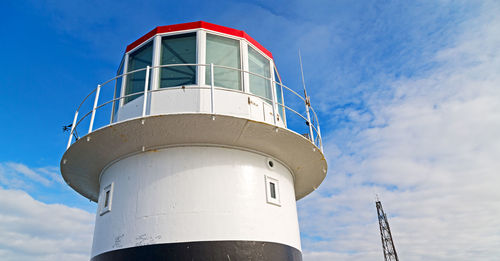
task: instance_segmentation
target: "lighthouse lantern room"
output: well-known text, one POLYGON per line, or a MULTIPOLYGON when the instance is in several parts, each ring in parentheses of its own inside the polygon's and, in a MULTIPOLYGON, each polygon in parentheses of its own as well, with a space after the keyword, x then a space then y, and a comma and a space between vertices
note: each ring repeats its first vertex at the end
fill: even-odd
POLYGON ((326 176, 327 164, 323 153, 321 135, 317 117, 308 99, 282 83, 271 53, 243 31, 199 21, 188 23, 157 27, 128 46, 115 77, 98 85, 81 103, 75 114, 66 150, 61 160, 61 172, 68 185, 85 197, 98 203, 91 257, 91 261, 112 260, 302 260, 296 202, 316 189, 326 176))

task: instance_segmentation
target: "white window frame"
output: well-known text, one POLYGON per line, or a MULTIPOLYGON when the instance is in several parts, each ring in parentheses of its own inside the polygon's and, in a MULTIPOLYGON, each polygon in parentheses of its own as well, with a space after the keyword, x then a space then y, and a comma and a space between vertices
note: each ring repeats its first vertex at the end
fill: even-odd
MULTIPOLYGON (((200 64, 206 64, 206 31, 202 30, 197 30, 197 63, 200 64)), ((197 77, 198 75, 197 84, 199 86, 206 86, 205 74, 207 66, 197 66, 197 77)))
POLYGON ((248 53, 248 44, 246 40, 241 40, 240 43, 240 50, 242 58, 242 70, 244 71, 243 76, 243 92, 248 93, 250 93, 250 76, 248 72, 249 72, 249 63, 248 58, 249 60, 248 53))
MULTIPOLYGON (((152 43, 152 67, 154 62, 155 54, 155 48, 157 44, 155 44, 155 41, 156 37, 154 36, 147 40, 126 53, 125 60, 124 73, 128 73, 128 66, 129 58, 130 54, 131 54, 138 50, 142 47, 150 43, 152 43)), ((122 97, 125 96, 126 80, 128 79, 126 79, 128 75, 125 75, 122 80, 122 87, 120 99, 120 107, 126 106, 125 102, 125 98, 122 97)), ((150 91, 152 86, 150 82, 150 91)), ((136 93, 139 94, 141 93, 136 93)))
MULTIPOLYGON (((125 57, 123 72, 124 76, 122 78, 122 84, 120 92, 119 108, 123 107, 125 104, 124 102, 125 98, 123 98, 125 94, 125 92, 127 77, 128 75, 126 74, 128 70, 128 67, 129 53, 127 53, 126 52, 125 57)), ((116 113, 118 113, 117 111, 116 113)))
MULTIPOLYGON (((276 107, 276 104, 277 98, 275 93, 276 93, 275 89, 273 89, 273 77, 274 73, 273 68, 274 70, 272 59, 271 59, 261 51, 261 50, 250 43, 248 43, 246 49, 246 59, 247 71, 250 72, 249 69, 249 58, 248 49, 250 48, 254 51, 259 54, 263 57, 268 61, 270 77, 270 85, 271 97, 270 102, 275 104, 272 105, 276 107)), ((249 93, 253 95, 257 95, 256 94, 252 94, 250 90, 251 87, 249 82, 250 80, 250 73, 247 73, 248 81, 248 91, 245 92, 249 93)), ((265 101, 267 102, 268 97, 259 97, 261 98, 265 101)), ((258 77, 261 79, 266 80, 268 79, 258 77)), ((277 112, 277 109, 275 108, 274 112, 277 112)), ((275 117, 276 119, 276 115, 272 115, 275 117)), ((260 75, 264 77, 266 76, 262 75, 260 75)))
POLYGON ((278 100, 277 96, 274 69, 274 63, 272 59, 269 60, 270 80, 270 85, 272 96, 273 103, 275 115, 273 115, 277 122, 281 121, 280 120, 279 108, 278 104, 278 100))
MULTIPOLYGON (((201 64, 200 59, 200 49, 199 45, 200 41, 200 29, 190 29, 188 30, 184 30, 172 32, 162 33, 155 35, 159 37, 158 44, 159 45, 155 48, 155 52, 158 53, 158 61, 156 66, 161 66, 161 60, 162 56, 161 49, 161 45, 163 38, 163 37, 167 37, 176 35, 180 35, 192 33, 195 33, 196 50, 195 51, 196 55, 196 59, 195 64, 201 64)), ((157 78, 158 78, 155 84, 155 90, 159 90, 160 88, 160 69, 162 68, 156 68, 157 70, 157 78)), ((196 68, 196 74, 197 76, 195 84, 185 85, 188 86, 200 86, 199 81, 199 74, 198 70, 200 70, 199 66, 195 66, 196 68)))
MULTIPOLYGON (((242 44, 240 43, 243 41, 247 42, 244 38, 231 35, 214 31, 203 29, 201 30, 205 31, 203 42, 204 42, 204 47, 203 45, 204 50, 205 58, 204 57, 206 63, 206 45, 207 41, 206 40, 207 34, 210 34, 218 36, 235 40, 239 42, 240 53, 239 51, 240 57, 240 68, 235 68, 243 71, 245 61, 247 65, 248 67, 248 63, 247 59, 246 62, 243 58, 242 44)), ((245 85, 244 78, 244 73, 241 73, 240 82, 241 89, 236 91, 245 92, 246 93, 244 83, 245 85)), ((205 83, 206 85, 206 79, 203 79, 205 83)))
POLYGON ((112 205, 113 193, 114 183, 111 183, 103 189, 101 193, 100 206, 100 216, 101 216, 111 211, 112 205), (108 199, 108 203, 107 206, 105 206, 106 202, 106 195, 109 195, 108 199))
POLYGON ((266 196, 267 203, 272 204, 277 206, 281 206, 280 195, 279 181, 277 179, 267 176, 265 176, 265 180, 266 196), (275 198, 272 197, 271 192, 271 183, 273 183, 275 188, 275 198))
MULTIPOLYGON (((151 72, 152 74, 152 81, 150 84, 150 90, 157 90, 159 89, 159 85, 160 79, 159 81, 160 72, 160 68, 156 68, 160 65, 161 55, 161 44, 162 38, 159 34, 154 37, 153 48, 153 53, 152 66, 153 68, 151 72)), ((148 101, 152 100, 148 96, 148 101)))

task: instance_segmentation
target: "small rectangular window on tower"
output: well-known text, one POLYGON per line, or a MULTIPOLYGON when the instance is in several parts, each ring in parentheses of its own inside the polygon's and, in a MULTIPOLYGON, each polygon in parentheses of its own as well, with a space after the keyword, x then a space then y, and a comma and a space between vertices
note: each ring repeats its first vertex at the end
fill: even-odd
POLYGON ((101 192, 99 201, 100 209, 100 214, 101 216, 111 211, 112 200, 113 192, 113 183, 111 183, 111 184, 105 187, 101 192))
POLYGON ((267 203, 273 204, 274 205, 281 206, 280 200, 279 187, 279 181, 276 179, 272 178, 268 176, 265 176, 266 188, 266 195, 267 203))
POLYGON ((275 183, 271 182, 269 183, 270 187, 270 192, 271 198, 276 199, 276 192, 275 183))
POLYGON ((105 197, 105 201, 104 205, 105 209, 107 206, 108 208, 109 202, 110 191, 106 191, 105 197))

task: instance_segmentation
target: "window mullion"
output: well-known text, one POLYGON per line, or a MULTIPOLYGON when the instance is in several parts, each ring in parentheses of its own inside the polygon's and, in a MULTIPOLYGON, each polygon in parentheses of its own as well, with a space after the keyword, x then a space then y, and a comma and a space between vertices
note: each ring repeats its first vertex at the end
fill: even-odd
POLYGON ((152 81, 150 86, 150 90, 157 90, 159 87, 159 79, 160 75, 158 66, 160 65, 161 57, 161 36, 157 35, 154 39, 154 46, 152 66, 155 68, 152 71, 152 81))
MULTIPOLYGON (((248 44, 245 42, 247 41, 241 41, 240 47, 241 46, 242 66, 243 66, 242 69, 244 72, 248 72, 249 71, 248 54, 248 44)), ((250 85, 249 74, 247 73, 243 73, 243 91, 247 93, 250 93, 250 85)))

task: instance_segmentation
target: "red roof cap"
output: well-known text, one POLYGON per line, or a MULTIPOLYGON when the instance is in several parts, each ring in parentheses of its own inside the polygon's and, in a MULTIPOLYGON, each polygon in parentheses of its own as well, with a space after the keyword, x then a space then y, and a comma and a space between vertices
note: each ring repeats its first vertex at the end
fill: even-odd
POLYGON ((271 58, 273 58, 271 52, 269 51, 243 31, 210 23, 202 21, 198 21, 196 22, 184 23, 157 27, 127 46, 126 51, 127 52, 133 49, 157 34, 171 32, 193 29, 201 28, 226 34, 246 39, 246 40, 252 44, 261 51, 271 58))

